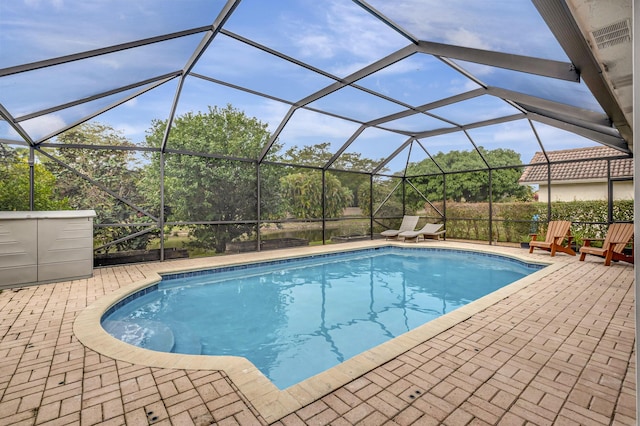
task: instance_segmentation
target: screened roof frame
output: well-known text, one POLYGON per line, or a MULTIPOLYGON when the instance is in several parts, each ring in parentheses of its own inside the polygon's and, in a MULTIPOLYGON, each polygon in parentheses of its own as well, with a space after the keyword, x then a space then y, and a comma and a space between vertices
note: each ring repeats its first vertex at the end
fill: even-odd
POLYGON ((623 139, 630 143, 633 137, 631 128, 620 106, 611 92, 609 87, 602 78, 602 70, 595 59, 591 49, 582 35, 581 31, 565 2, 558 2, 551 0, 532 0, 539 12, 558 41, 571 58, 576 68, 580 70, 581 78, 586 82, 592 93, 606 112, 612 123, 621 134, 623 139))
MULTIPOLYGON (((407 136, 407 140, 373 170, 360 172, 377 174, 395 157, 416 141, 433 161, 432 155, 419 141, 430 137, 459 131, 468 139, 472 147, 482 156, 468 130, 514 120, 527 119, 543 153, 544 145, 536 131, 533 121, 568 130, 626 153, 631 153, 628 144, 623 137, 628 125, 610 93, 597 76, 598 67, 581 38, 566 5, 548 0, 533 0, 534 4, 569 55, 578 64, 464 47, 420 40, 363 0, 352 1, 407 39, 411 44, 342 78, 225 29, 224 25, 239 4, 241 0, 228 0, 211 26, 195 28, 31 63, 0 69, 0 77, 44 68, 196 34, 203 33, 203 39, 182 69, 160 75, 70 102, 15 117, 0 103, 0 116, 32 147, 59 145, 47 141, 67 130, 118 106, 176 78, 179 80, 168 118, 172 123, 186 76, 190 76, 289 105, 289 109, 257 159, 236 158, 212 153, 195 153, 168 147, 171 126, 168 126, 161 148, 140 147, 136 149, 198 155, 209 157, 272 163, 266 159, 271 148, 295 111, 301 108, 359 124, 358 128, 320 169, 328 170, 366 128, 373 127, 407 136), (193 73, 192 69, 217 34, 222 34, 284 60, 334 80, 331 84, 295 102, 289 101, 201 74, 193 73), (399 100, 358 85, 357 81, 408 57, 421 54, 431 55, 478 84, 480 88, 415 107, 399 100), (456 59, 571 81, 588 80, 591 90, 606 111, 607 115, 488 85, 456 63, 456 59), (347 86, 349 86, 402 106, 402 111, 366 122, 310 107, 309 104, 347 86), (129 90, 140 88, 136 92, 81 119, 39 139, 33 139, 20 123, 35 118, 129 90), (461 125, 429 111, 483 95, 488 95, 502 100, 521 112, 517 114, 461 125), (414 132, 386 127, 385 123, 417 114, 424 114, 453 126, 421 132, 414 132)), ((2 140, 13 145, 17 141, 2 140)), ((484 160, 488 170, 492 167, 484 160)))

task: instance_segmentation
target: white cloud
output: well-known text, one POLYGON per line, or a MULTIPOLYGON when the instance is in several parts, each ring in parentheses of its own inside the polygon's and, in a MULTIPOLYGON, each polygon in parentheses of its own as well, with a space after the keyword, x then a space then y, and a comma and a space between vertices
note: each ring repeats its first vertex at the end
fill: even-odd
POLYGON ((459 78, 455 80, 450 81, 449 91, 452 95, 478 89, 480 86, 472 80, 459 78), (462 89, 459 88, 462 87, 462 89))
POLYGON ((559 129, 555 127, 536 122, 534 122, 534 126, 546 151, 569 149, 584 147, 599 146, 597 142, 591 140, 570 132, 559 129))
POLYGON ((483 39, 482 35, 478 33, 475 33, 464 28, 456 28, 452 30, 447 31, 446 38, 450 44, 458 45, 468 47, 488 50, 492 48, 487 41, 483 39))
POLYGON ((0 138, 4 138, 12 140, 21 141, 22 139, 17 132, 4 121, 0 121, 0 138))
POLYGON ((438 0, 409 0, 398 4, 394 2, 387 2, 377 5, 381 11, 400 25, 406 25, 409 31, 420 31, 413 36, 426 40, 451 44, 466 43, 473 43, 475 47, 489 48, 490 44, 487 38, 488 33, 476 29, 486 25, 481 20, 479 15, 483 10, 487 19, 487 5, 483 2, 470 2, 462 0, 449 0, 445 2, 438 0))
POLYGON ((416 54, 395 63, 381 70, 376 72, 376 76, 384 76, 399 75, 417 71, 425 72, 425 73, 430 71, 430 67, 429 64, 425 62, 420 54, 416 54))
POLYGON ((328 36, 314 33, 310 33, 297 37, 295 42, 297 46, 299 46, 300 53, 303 58, 316 57, 322 58, 324 59, 331 58, 335 55, 334 48, 330 39, 328 36))
POLYGON ((50 4, 52 6, 56 9, 62 9, 64 5, 64 1, 62 0, 23 0, 24 5, 30 8, 39 8, 44 5, 50 4))
POLYGON ((51 114, 29 120, 22 123, 22 126, 25 130, 32 138, 37 139, 44 137, 65 127, 67 124, 62 117, 56 114, 51 114))
POLYGON ((370 3, 395 22, 405 27, 417 37, 424 40, 452 44, 460 44, 464 46, 560 60, 567 60, 566 56, 531 2, 510 1, 490 2, 459 0, 405 0, 400 2, 373 0, 370 3))
POLYGON ((123 123, 118 124, 112 124, 113 127, 121 132, 126 137, 134 142, 141 142, 144 138, 144 134, 149 128, 149 124, 143 124, 123 123))
POLYGON ((298 109, 286 126, 284 134, 291 139, 304 139, 310 137, 338 141, 345 142, 355 131, 359 126, 354 123, 334 118, 326 115, 315 113, 302 109, 298 109))
POLYGON ((479 78, 493 74, 495 72, 494 68, 486 65, 469 62, 454 61, 465 70, 475 76, 479 78))
POLYGON ((133 98, 123 104, 123 106, 131 108, 135 108, 138 104, 138 98, 133 98))
POLYGON ((306 8, 309 20, 302 21, 287 15, 281 23, 291 41, 298 48, 298 56, 312 63, 321 60, 332 60, 334 64, 327 70, 337 75, 348 74, 363 66, 371 63, 402 47, 406 46, 409 42, 397 33, 373 17, 361 8, 350 2, 332 0, 318 3, 316 8, 306 8))
MULTIPOLYGON (((265 101, 254 105, 254 109, 251 111, 259 120, 268 124, 268 129, 271 133, 275 132, 278 126, 283 119, 290 108, 290 106, 276 101, 266 100, 265 101)), ((240 108, 246 111, 246 109, 240 108)))
POLYGON ((122 59, 118 59, 109 55, 99 56, 96 62, 92 67, 105 68, 115 70, 123 68, 123 64, 126 65, 131 65, 126 63, 122 59))
MULTIPOLYGON (((489 129, 492 142, 498 143, 502 143, 506 142, 511 144, 519 142, 528 144, 532 143, 539 148, 539 146, 536 142, 535 138, 528 124, 526 129, 522 126, 507 126, 501 126, 497 128, 494 127, 489 129)), ((516 149, 517 147, 513 146, 509 146, 506 148, 516 149)))

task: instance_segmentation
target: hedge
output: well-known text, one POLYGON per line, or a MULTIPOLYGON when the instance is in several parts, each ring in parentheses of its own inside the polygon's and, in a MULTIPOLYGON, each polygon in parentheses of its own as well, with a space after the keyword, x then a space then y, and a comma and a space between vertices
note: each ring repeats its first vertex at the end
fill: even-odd
MULTIPOLYGON (((546 227, 547 219, 547 203, 535 202, 514 202, 510 203, 492 203, 493 229, 492 241, 515 242, 530 241, 528 235, 533 232, 543 233, 546 227)), ((580 244, 583 237, 605 237, 607 226, 607 201, 572 201, 570 202, 551 202, 551 220, 569 220, 573 222, 572 232, 580 244)), ((447 222, 446 226, 448 238, 454 238, 489 241, 489 203, 467 203, 447 202, 446 209, 447 222)), ((613 203, 613 215, 614 221, 633 221, 633 200, 618 200, 613 203)))

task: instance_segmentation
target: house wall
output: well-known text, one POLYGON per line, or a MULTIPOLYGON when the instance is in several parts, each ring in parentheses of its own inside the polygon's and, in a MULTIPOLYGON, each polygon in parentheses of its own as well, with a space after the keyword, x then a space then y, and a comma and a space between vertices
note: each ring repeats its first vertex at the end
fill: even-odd
MULTIPOLYGON (((574 183, 560 184, 555 183, 551 185, 551 201, 576 201, 603 200, 607 200, 607 183, 595 182, 593 183, 582 183, 578 184, 574 183)), ((623 199, 634 199, 634 190, 633 181, 614 182, 614 199, 618 200, 623 199)), ((540 202, 548 202, 548 194, 547 185, 540 184, 538 194, 540 202)))

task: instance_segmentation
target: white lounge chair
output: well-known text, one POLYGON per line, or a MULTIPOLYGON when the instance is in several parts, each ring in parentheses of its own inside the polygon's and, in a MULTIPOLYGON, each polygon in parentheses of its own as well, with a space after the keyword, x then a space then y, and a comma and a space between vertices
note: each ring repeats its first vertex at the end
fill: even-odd
POLYGON ((436 224, 426 223, 423 228, 419 230, 409 231, 404 231, 399 233, 398 236, 404 238, 404 241, 408 241, 413 240, 417 243, 421 235, 425 239, 429 238, 432 239, 439 239, 440 235, 444 234, 447 230, 439 230, 444 225, 440 224, 436 224))
POLYGON ((385 239, 396 239, 401 232, 410 231, 414 231, 419 219, 419 216, 409 216, 405 215, 400 226, 398 230, 391 229, 387 230, 381 232, 381 235, 385 237, 385 239))

